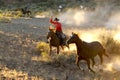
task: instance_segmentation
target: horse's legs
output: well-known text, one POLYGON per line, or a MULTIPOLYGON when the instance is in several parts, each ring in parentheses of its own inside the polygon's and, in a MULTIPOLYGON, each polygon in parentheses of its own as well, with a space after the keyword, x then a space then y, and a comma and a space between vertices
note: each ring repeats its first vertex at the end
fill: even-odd
POLYGON ((31 14, 31 12, 29 11, 27 11, 27 15, 30 16, 31 14))
POLYGON ((103 55, 101 54, 97 54, 99 55, 101 64, 103 63, 103 55))
POLYGON ((57 54, 59 54, 59 46, 57 46, 57 54))
POLYGON ((90 67, 90 60, 88 59, 86 59, 88 67, 88 69, 94 73, 95 73, 90 67))
POLYGON ((29 12, 28 11, 26 12, 27 16, 29 16, 29 12))
POLYGON ((64 50, 64 47, 61 45, 62 50, 64 50))
POLYGON ((79 56, 77 56, 75 64, 77 65, 80 70, 81 70, 80 66, 79 65, 79 61, 81 60, 79 56))
POLYGON ((31 11, 28 11, 30 17, 31 14, 31 11))
POLYGON ((52 51, 52 46, 50 44, 50 56, 52 51))
POLYGON ((92 62, 92 67, 94 67, 95 63, 94 58, 91 58, 92 62))
POLYGON ((69 49, 70 48, 68 44, 64 45, 69 49))
POLYGON ((78 59, 79 55, 78 57, 77 55, 75 64, 79 63, 78 62, 78 59))

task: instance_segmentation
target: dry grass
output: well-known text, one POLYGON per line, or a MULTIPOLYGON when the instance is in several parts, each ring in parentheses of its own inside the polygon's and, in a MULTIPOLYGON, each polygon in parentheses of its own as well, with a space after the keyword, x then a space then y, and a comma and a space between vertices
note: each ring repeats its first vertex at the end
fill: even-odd
POLYGON ((17 18, 22 16, 22 13, 19 11, 1 11, 0 16, 1 17, 10 17, 17 18))
POLYGON ((22 16, 22 13, 19 11, 4 11, 2 12, 1 10, 0 15, 0 22, 5 23, 10 23, 11 22, 11 18, 17 18, 22 16))
POLYGON ((119 47, 120 43, 115 40, 114 39, 112 36, 108 36, 107 34, 107 36, 103 35, 101 38, 102 42, 106 49, 107 49, 108 53, 112 54, 116 54, 119 55, 120 53, 120 45, 119 47))
POLYGON ((48 44, 44 42, 39 42, 36 47, 38 51, 38 52, 42 53, 43 52, 48 53, 49 51, 49 44, 48 44))
POLYGON ((11 19, 10 18, 0 17, 0 22, 6 23, 10 23, 11 21, 11 19))

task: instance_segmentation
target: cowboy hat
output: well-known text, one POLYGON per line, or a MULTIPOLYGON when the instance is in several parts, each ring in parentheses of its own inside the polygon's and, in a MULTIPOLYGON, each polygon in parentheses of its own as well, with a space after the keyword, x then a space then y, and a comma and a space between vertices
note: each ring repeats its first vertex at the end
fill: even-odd
POLYGON ((55 18, 54 21, 59 21, 59 19, 57 18, 55 18))

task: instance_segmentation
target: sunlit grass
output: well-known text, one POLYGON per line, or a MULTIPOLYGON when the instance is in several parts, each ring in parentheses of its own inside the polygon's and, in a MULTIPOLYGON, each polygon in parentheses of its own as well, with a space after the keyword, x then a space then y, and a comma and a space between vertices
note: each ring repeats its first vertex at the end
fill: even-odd
POLYGON ((17 18, 22 16, 22 13, 19 11, 1 11, 0 14, 0 22, 8 23, 11 22, 11 18, 17 18))
POLYGON ((0 17, 11 17, 15 18, 23 16, 21 15, 23 14, 19 11, 4 11, 0 13, 0 17))
POLYGON ((120 32, 117 32, 114 36, 113 38, 117 41, 120 42, 120 32))
POLYGON ((51 57, 49 55, 49 44, 48 44, 45 42, 38 42, 36 46, 37 53, 41 56, 38 57, 38 56, 32 58, 32 60, 33 60, 42 61, 40 60, 47 62, 51 61, 51 57))
POLYGON ((45 53, 43 52, 48 53, 49 51, 49 44, 48 44, 45 42, 38 42, 38 45, 37 43, 36 47, 39 53, 40 52, 41 54, 41 52, 45 53))
POLYGON ((9 18, 4 17, 0 17, 0 22, 7 23, 11 22, 11 19, 9 18))
POLYGON ((15 70, 12 70, 6 67, 7 66, 2 66, 1 64, 0 68, 1 66, 1 71, 0 76, 2 80, 6 79, 4 80, 9 79, 9 80, 11 79, 14 80, 12 79, 16 80, 21 79, 27 80, 28 78, 28 74, 24 72, 15 70))

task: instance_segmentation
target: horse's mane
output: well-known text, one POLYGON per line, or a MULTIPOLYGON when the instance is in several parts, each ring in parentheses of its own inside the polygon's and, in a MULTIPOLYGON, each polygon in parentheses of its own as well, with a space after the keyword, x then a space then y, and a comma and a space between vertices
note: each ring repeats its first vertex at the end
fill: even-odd
POLYGON ((83 40, 79 38, 79 34, 75 33, 72 32, 72 36, 73 35, 82 42, 86 42, 84 41, 83 40))
POLYGON ((49 26, 49 31, 54 32, 55 34, 55 29, 50 27, 49 26))

